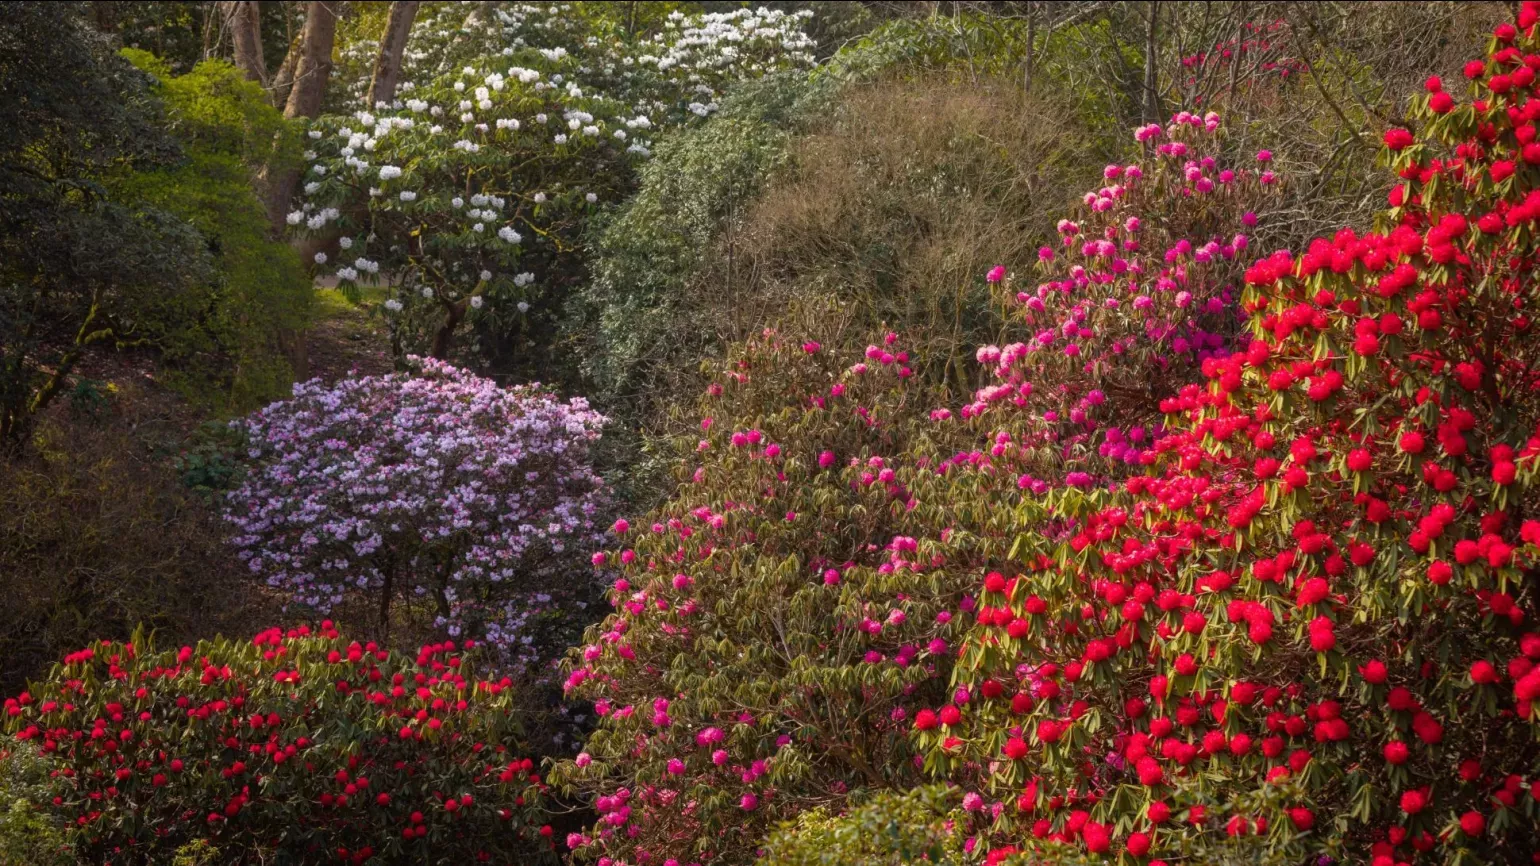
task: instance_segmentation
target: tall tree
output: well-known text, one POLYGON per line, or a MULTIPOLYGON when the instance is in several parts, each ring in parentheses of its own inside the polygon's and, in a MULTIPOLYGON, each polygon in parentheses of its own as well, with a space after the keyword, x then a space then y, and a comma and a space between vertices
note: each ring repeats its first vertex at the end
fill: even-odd
MULTIPOLYGON (((303 117, 312 118, 319 114, 333 65, 332 57, 340 2, 336 0, 312 0, 308 4, 303 28, 295 49, 298 53, 291 84, 284 106, 284 117, 291 119, 303 117)), ((269 217, 276 233, 283 233, 285 219, 299 176, 298 168, 293 166, 268 166, 262 173, 261 183, 269 217)))
POLYGON ((1145 45, 1143 96, 1143 120, 1147 123, 1159 122, 1160 118, 1158 87, 1158 62, 1159 46, 1158 39, 1159 5, 1153 0, 1145 5, 1148 14, 1145 45))
POLYGON ((312 0, 307 5, 305 20, 299 43, 300 52, 296 64, 293 83, 285 105, 285 116, 292 119, 300 117, 313 118, 319 114, 333 65, 332 55, 335 41, 336 27, 341 5, 340 0, 312 0))
POLYGON ((222 18, 222 25, 231 35, 235 65, 244 73, 247 79, 261 83, 265 88, 268 79, 261 38, 260 13, 258 3, 253 0, 222 0, 219 5, 222 18))
POLYGON ((391 4, 374 67, 366 104, 371 107, 381 102, 389 102, 393 99, 402 68, 405 50, 416 13, 421 4, 418 0, 397 0, 391 4))
MULTIPOLYGON (((297 45, 290 52, 298 51, 284 108, 285 118, 313 118, 319 114, 333 65, 332 57, 338 17, 341 5, 340 0, 312 0, 307 5, 305 20, 297 45)), ((285 229, 285 218, 299 180, 299 167, 290 165, 268 165, 260 175, 259 184, 274 233, 281 235, 285 229)), ((308 355, 303 334, 284 334, 284 348, 297 379, 308 377, 308 355)))

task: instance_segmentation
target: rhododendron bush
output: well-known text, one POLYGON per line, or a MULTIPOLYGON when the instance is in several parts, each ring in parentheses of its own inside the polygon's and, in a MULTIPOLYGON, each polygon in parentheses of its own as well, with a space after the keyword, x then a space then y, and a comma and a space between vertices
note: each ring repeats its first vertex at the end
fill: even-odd
MULTIPOLYGON (((1179 115, 1170 126, 1140 129, 1149 163, 1107 169, 1108 186, 1086 197, 1083 221, 1061 223, 1063 253, 1047 248, 1041 256, 1048 281, 1007 298, 1031 340, 979 352, 999 379, 959 412, 967 427, 952 423, 950 410, 929 408, 936 392, 907 383, 910 360, 890 334, 854 365, 830 366, 839 353, 772 334, 750 346, 708 394, 691 481, 658 513, 621 526, 628 548, 595 561, 624 575, 612 598, 620 611, 591 633, 568 683, 572 694, 596 701, 602 720, 584 755, 557 776, 595 795, 602 820, 573 846, 598 858, 703 862, 734 854, 776 820, 816 805, 839 806, 852 791, 912 785, 918 763, 897 734, 950 678, 956 630, 972 611, 970 564, 987 555, 1011 510, 965 513, 957 506, 975 495, 964 490, 1004 452, 1032 456, 1032 475, 1018 470, 1003 479, 1014 499, 1092 477, 1085 470, 1137 471, 1159 415, 1156 394, 1192 380, 1203 358, 1223 355, 1239 329, 1240 262, 1256 204, 1275 179, 1264 167, 1231 172, 1217 160, 1219 119, 1179 115), (993 420, 997 401, 1032 424, 977 451, 950 448, 993 420)), ((1000 268, 988 276, 1012 295, 1017 286, 1000 268)))
POLYGON ((621 574, 610 595, 617 612, 589 631, 566 684, 572 696, 594 701, 600 720, 583 753, 554 770, 552 779, 594 798, 599 822, 569 841, 583 858, 608 863, 743 862, 774 823, 817 804, 840 804, 852 790, 909 786, 920 778, 907 735, 912 709, 938 699, 958 622, 940 601, 948 586, 932 541, 917 542, 908 529, 926 514, 925 493, 899 478, 914 462, 916 415, 925 404, 909 376, 909 355, 890 336, 867 349, 865 359, 845 358, 818 345, 768 333, 736 354, 703 400, 699 440, 686 443, 681 487, 673 499, 641 518, 614 526, 623 547, 594 561, 621 574))
POLYGON ((593 581, 572 578, 588 570, 583 558, 604 532, 599 518, 608 498, 588 454, 605 420, 579 398, 563 401, 533 385, 508 388, 433 360, 423 360, 418 375, 398 374, 299 384, 291 400, 274 404, 237 423, 246 433, 253 465, 242 486, 230 495, 226 514, 237 530, 232 540, 253 574, 309 610, 326 613, 352 595, 371 603, 382 635, 389 635, 393 604, 426 611, 444 636, 486 639, 502 652, 505 667, 537 666, 576 634, 558 635, 555 647, 533 640, 534 621, 580 602, 593 581))
POLYGON ((385 278, 396 287, 386 305, 397 350, 454 358, 456 334, 468 323, 475 328, 478 357, 528 362, 560 319, 567 289, 582 275, 583 232, 593 214, 631 191, 634 163, 650 155, 650 143, 660 130, 711 114, 719 88, 779 69, 809 66, 812 41, 799 29, 811 14, 759 9, 689 16, 675 12, 652 34, 629 32, 610 4, 521 4, 483 9, 462 30, 463 4, 443 4, 424 21, 407 72, 420 78, 403 84, 398 98, 312 123, 302 205, 287 216, 295 230, 323 241, 314 263, 350 293, 362 282, 385 278))
MULTIPOLYGON (((1009 445, 951 474, 956 512, 991 540, 974 579, 982 597, 957 664, 952 698, 916 716, 916 736, 931 770, 963 787, 973 843, 996 859, 1043 845, 1138 862, 1205 862, 1244 842, 1277 862, 1529 862, 1540 846, 1540 754, 1535 713, 1540 694, 1540 639, 1532 584, 1540 570, 1540 337, 1535 324, 1540 145, 1535 143, 1538 4, 1525 3, 1517 25, 1499 26, 1486 56, 1465 66, 1470 91, 1433 78, 1410 112, 1414 128, 1388 131, 1384 160, 1399 182, 1372 233, 1343 229, 1295 254, 1273 253, 1249 267, 1243 299, 1251 337, 1200 361, 1204 382, 1180 388, 1161 401, 1167 432, 1147 449, 1147 470, 1111 487, 1059 488, 1023 498, 1012 467, 1030 459, 1009 445)), ((1009 404, 983 418, 995 436, 1036 429, 1031 408, 1009 417, 1009 404)))
MULTIPOLYGON (((1043 474, 1084 486, 1102 463, 1138 465, 1159 431, 1148 426, 1159 417, 1159 399, 1178 385, 1193 380, 1203 360, 1228 354, 1245 319, 1238 302, 1251 231, 1277 182, 1267 150, 1256 153, 1257 167, 1227 168, 1221 156, 1221 118, 1180 112, 1168 126, 1146 125, 1134 133, 1141 147, 1140 162, 1105 167, 1106 187, 1085 194, 1083 216, 1058 221, 1059 244, 1042 246, 1037 269, 1045 278, 1034 286, 1000 266, 988 275, 1028 336, 1024 341, 980 348, 978 358, 996 380, 961 411, 964 417, 976 416, 1001 403, 1031 414, 1039 430, 1017 431, 1016 445, 1047 451, 1043 474)), ((1021 483, 1040 492, 1051 479, 1023 475, 1021 483)))
POLYGON ((37 749, 51 776, 39 807, 63 817, 67 842, 79 862, 164 863, 181 847, 203 840, 231 862, 292 862, 555 863, 555 842, 541 806, 545 787, 531 758, 522 753, 509 682, 476 678, 463 647, 450 642, 425 646, 414 658, 342 638, 328 621, 318 629, 266 630, 251 640, 220 639, 158 653, 138 635, 132 643, 105 642, 71 654, 42 682, 4 704, 4 734, 37 749))

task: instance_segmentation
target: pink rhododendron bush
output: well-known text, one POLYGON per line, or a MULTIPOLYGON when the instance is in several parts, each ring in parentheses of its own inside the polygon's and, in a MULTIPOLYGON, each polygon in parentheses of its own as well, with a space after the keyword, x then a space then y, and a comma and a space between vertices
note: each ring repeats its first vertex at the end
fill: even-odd
POLYGON ((948 583, 931 541, 917 544, 908 527, 925 524, 925 493, 906 484, 895 469, 914 465, 915 433, 925 408, 910 377, 909 356, 890 334, 856 360, 769 332, 740 350, 704 398, 699 440, 686 443, 678 495, 645 517, 613 527, 623 548, 595 557, 595 564, 620 573, 610 594, 617 611, 588 632, 566 684, 572 697, 594 701, 600 719, 583 753, 553 771, 552 780, 594 801, 598 823, 568 840, 580 857, 607 863, 746 862, 767 828, 816 804, 841 803, 852 790, 909 786, 921 777, 908 736, 912 710, 940 699, 959 623, 940 601, 948 583))
POLYGON ((50 773, 50 799, 36 805, 63 818, 67 843, 78 862, 167 863, 183 846, 203 842, 225 862, 286 862, 555 863, 554 843, 541 806, 545 787, 531 758, 522 752, 510 681, 481 679, 471 673, 470 642, 429 644, 414 657, 345 639, 327 622, 319 629, 265 630, 253 640, 219 640, 158 652, 138 638, 132 643, 105 642, 69 655, 46 679, 5 703, 0 722, 7 736, 34 746, 50 773))
POLYGON ((1012 501, 1109 472, 1138 471, 1161 415, 1155 394, 1195 379, 1201 359, 1225 354, 1240 328, 1241 255, 1273 175, 1264 168, 1226 169, 1219 158, 1219 119, 1179 115, 1170 126, 1140 129, 1146 164, 1109 167, 1107 186, 1086 195, 1083 215, 1061 222, 1062 250, 1041 253, 1045 281, 1029 291, 998 269, 988 279, 1000 284, 1027 340, 979 352, 997 379, 957 413, 933 408, 939 395, 907 380, 911 360, 891 334, 856 358, 773 334, 747 347, 705 398, 701 441, 686 443, 691 474, 678 496, 652 515, 617 525, 628 546, 595 562, 622 575, 611 597, 619 611, 590 634, 567 684, 572 695, 596 701, 602 721, 586 752, 555 775, 596 798, 601 821, 572 844, 600 862, 702 862, 742 856, 774 822, 820 804, 838 808, 853 792, 913 785, 921 764, 905 737, 915 710, 949 683, 957 629, 972 614, 973 568, 1010 528, 986 525, 1012 511, 957 513, 960 495, 949 478, 963 467, 991 474, 994 456, 1031 454, 1032 468, 1009 475, 1012 501), (971 451, 997 403, 1033 425, 971 451))
POLYGON ((483 639, 502 652, 504 668, 539 667, 577 635, 558 632, 555 640, 534 641, 543 620, 570 607, 594 583, 573 577, 588 572, 584 558, 604 530, 598 516, 606 503, 606 489, 591 465, 590 451, 605 421, 580 398, 563 401, 533 385, 508 388, 437 361, 424 360, 416 373, 354 378, 327 385, 315 381, 296 386, 293 399, 272 405, 239 423, 248 436, 253 467, 242 486, 231 494, 226 512, 236 528, 234 542, 253 573, 306 609, 326 613, 352 595, 378 613, 380 633, 388 635, 394 605, 424 611, 445 637, 483 639))
POLYGON ((1146 470, 1114 485, 1046 489, 1040 498, 1016 490, 1017 432, 1037 429, 1038 417, 1005 404, 982 417, 1005 447, 951 474, 950 507, 995 539, 973 579, 980 596, 948 700, 916 715, 914 729, 930 770, 960 786, 976 853, 990 857, 1066 847, 1121 862, 1213 862, 1243 843, 1275 862, 1528 863, 1540 848, 1540 643, 1534 583, 1540 572, 1540 333, 1534 322, 1540 183, 1537 6, 1526 2, 1518 24, 1498 27, 1487 55, 1464 68, 1470 90, 1431 78, 1410 112, 1414 128, 1389 130, 1383 161, 1400 181, 1372 232, 1341 229, 1298 254, 1274 253, 1249 267, 1243 298, 1250 338, 1200 361, 1204 379, 1162 399, 1166 431, 1139 457, 1146 470))
POLYGON ((1104 187, 1084 194, 1082 214, 1058 222, 1059 243, 1039 249, 1036 281, 998 266, 988 275, 1026 340, 981 348, 977 358, 994 380, 961 410, 965 419, 1005 404, 1033 417, 1033 429, 1016 431, 1012 444, 1033 448, 1046 460, 1042 477, 1023 477, 1023 483, 1040 492, 1051 481, 1064 482, 1064 467, 1073 463, 1073 484, 1087 485, 1093 476, 1138 463, 1158 434, 1159 400, 1176 385, 1196 379, 1202 361, 1230 353, 1244 321, 1239 299, 1252 231, 1279 184, 1267 150, 1256 153, 1254 166, 1228 167, 1221 155, 1222 131, 1219 115, 1181 112, 1166 126, 1150 124, 1135 131, 1141 157, 1131 164, 1106 166, 1104 187))

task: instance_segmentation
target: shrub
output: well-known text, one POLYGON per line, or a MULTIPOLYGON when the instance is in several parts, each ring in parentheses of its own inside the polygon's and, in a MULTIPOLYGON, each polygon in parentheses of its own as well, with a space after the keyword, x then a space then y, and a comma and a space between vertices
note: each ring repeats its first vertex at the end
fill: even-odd
POLYGON ((1102 474, 1138 467, 1159 435, 1160 399, 1198 377, 1201 363, 1233 352, 1246 317, 1238 305, 1250 236, 1277 178, 1267 166, 1272 152, 1259 151, 1255 168, 1229 169, 1221 157, 1221 121, 1215 113, 1201 117, 1182 111, 1167 125, 1149 124, 1136 130, 1142 151, 1138 162, 1104 168, 1107 185, 1085 194, 1083 212, 1057 223, 1059 244, 1037 249, 1037 272, 1045 279, 1029 288, 999 265, 986 278, 999 286, 1014 329, 1025 331, 1025 341, 980 347, 976 356, 993 378, 961 412, 965 417, 984 413, 997 403, 1033 415, 1036 429, 1012 430, 1010 438, 995 441, 1043 452, 1043 467, 1017 480, 1038 493, 1050 483, 1090 484, 1102 474))
POLYGON ((909 709, 941 695, 949 662, 948 576, 928 541, 917 549, 909 528, 929 506, 923 492, 900 484, 890 467, 913 464, 916 401, 908 354, 890 340, 868 348, 867 359, 851 365, 820 346, 768 332, 734 354, 703 400, 699 436, 681 441, 681 485, 674 497, 635 522, 615 525, 624 549, 595 556, 596 565, 620 572, 610 597, 617 611, 588 632, 567 680, 571 696, 594 701, 599 721, 582 754, 552 770, 552 780, 595 801, 599 822, 568 840, 584 860, 682 863, 735 862, 748 858, 767 828, 812 806, 841 804, 852 792, 908 787, 920 779, 907 736, 909 709))
POLYGON ((958 808, 959 794, 940 786, 929 786, 905 793, 885 792, 843 815, 831 816, 824 808, 802 813, 769 836, 756 862, 762 866, 836 866, 855 863, 865 866, 902 865, 921 862, 942 866, 957 866, 966 861, 957 817, 950 814, 958 808))
MULTIPOLYGON (((1076 129, 1053 121, 1057 105, 1047 96, 1024 96, 1010 81, 908 81, 888 73, 846 74, 838 61, 805 80, 789 74, 737 90, 707 123, 661 142, 636 194, 596 235, 592 281, 582 290, 586 317, 576 322, 598 405, 661 438, 676 431, 669 413, 685 408, 704 382, 699 363, 774 322, 796 332, 804 321, 823 319, 814 333, 870 333, 885 324, 902 333, 916 360, 914 369, 928 384, 967 394, 980 383, 967 361, 978 343, 997 340, 1002 320, 980 276, 999 260, 1027 259, 1062 207, 1061 184, 1076 177, 1084 145, 1076 129)), ((642 463, 635 486, 645 491, 656 468, 642 463)))
POLYGON ((63 834, 63 820, 45 810, 49 799, 48 784, 48 765, 40 759, 35 748, 30 744, 8 743, 0 749, 0 864, 36 864, 40 866, 65 866, 70 862, 63 834))
POLYGON ((267 101, 265 92, 228 62, 211 60, 200 63, 184 76, 172 76, 165 63, 141 51, 125 49, 124 56, 157 79, 152 91, 164 104, 167 128, 183 148, 185 157, 173 165, 128 173, 111 183, 115 197, 132 206, 160 209, 190 223, 201 236, 213 263, 212 278, 173 307, 177 314, 148 317, 139 331, 159 349, 164 374, 195 400, 221 412, 244 411, 285 395, 294 378, 284 344, 307 326, 314 289, 295 252, 285 242, 269 239, 270 224, 251 183, 261 167, 297 158, 297 133, 267 101))
POLYGON ((577 557, 601 537, 605 490, 587 455, 605 420, 578 398, 564 402, 533 385, 507 389, 442 363, 427 359, 418 375, 396 374, 296 385, 293 400, 273 404, 241 422, 254 465, 229 499, 226 513, 238 532, 232 540, 251 573, 305 608, 326 613, 351 594, 364 596, 377 611, 381 641, 388 640, 392 605, 427 606, 437 628, 450 636, 484 639, 505 653, 508 665, 536 665, 541 647, 533 646, 525 624, 570 596, 581 597, 584 584, 566 572, 585 567, 577 557))
POLYGON ((1210 859, 1247 842, 1273 860, 1516 862, 1540 849, 1535 830, 1540 638, 1534 631, 1540 417, 1533 329, 1536 200, 1533 80, 1540 4, 1525 3, 1517 26, 1499 25, 1486 55, 1466 66, 1473 99, 1460 103, 1435 76, 1411 109, 1416 128, 1387 130, 1383 160, 1398 182, 1374 232, 1338 231, 1297 255, 1274 253, 1248 269, 1243 300, 1253 337, 1242 350, 1202 362, 1205 383, 1185 386, 1161 402, 1172 432, 1155 445, 1148 473, 1109 488, 1055 491, 1025 502, 1009 482, 1014 451, 1000 453, 992 468, 954 474, 956 513, 978 530, 952 536, 974 547, 983 593, 951 702, 916 728, 929 765, 975 797, 975 827, 997 848, 1069 844, 1098 857, 1210 859))
POLYGON ((669 404, 690 400, 702 385, 697 366, 702 357, 754 332, 738 333, 739 323, 722 309, 721 294, 706 292, 723 235, 741 233, 745 213, 768 180, 788 161, 790 140, 826 107, 837 88, 837 79, 790 71, 745 84, 724 98, 720 109, 707 122, 675 131, 658 142, 653 157, 640 167, 637 193, 597 222, 593 230, 591 277, 580 286, 568 328, 583 345, 583 371, 595 384, 595 398, 620 417, 651 420, 669 404))
MULTIPOLYGON (((426 74, 397 101, 314 123, 304 205, 288 215, 289 225, 337 239, 315 257, 346 291, 382 272, 400 287, 388 303, 397 344, 405 351, 449 359, 457 332, 466 321, 476 330, 476 354, 500 367, 540 377, 553 366, 547 324, 560 319, 567 289, 582 275, 581 237, 588 218, 631 191, 634 164, 647 156, 656 131, 716 111, 715 88, 781 68, 811 63, 810 43, 798 28, 806 15, 759 9, 691 16, 675 11, 654 34, 626 31, 608 3, 571 7, 519 4, 473 16, 473 34, 430 21, 414 67, 426 74), (460 62, 460 35, 483 54, 460 62)), ((451 4, 439 14, 452 17, 463 11, 451 4)))
POLYGON ((517 721, 509 711, 510 683, 477 679, 454 642, 426 646, 414 658, 345 640, 327 622, 319 629, 266 630, 250 641, 215 640, 158 653, 138 634, 131 643, 103 642, 67 656, 48 678, 5 703, 4 731, 52 763, 43 809, 64 819, 66 838, 78 861, 152 863, 207 847, 235 858, 221 862, 270 862, 271 858, 362 863, 368 861, 555 863, 541 805, 544 785, 520 750, 517 721))
POLYGON ((0 464, 0 679, 0 692, 10 693, 72 647, 100 638, 126 639, 140 622, 156 630, 165 640, 191 641, 246 622, 270 605, 236 582, 240 564, 226 545, 224 528, 206 499, 186 490, 143 436, 160 412, 159 406, 140 412, 128 404, 151 404, 146 396, 127 388, 111 400, 97 421, 51 410, 38 429, 28 455, 0 464))
POLYGON ((744 221, 719 239, 719 250, 693 288, 718 320, 732 322, 728 337, 753 333, 750 323, 775 320, 799 300, 833 295, 850 311, 844 316, 855 331, 873 330, 882 323, 902 332, 915 355, 915 372, 964 393, 975 384, 963 367, 975 345, 998 334, 1000 320, 978 275, 998 261, 1025 258, 1035 238, 1047 234, 1062 204, 1062 186, 1079 155, 1076 129, 1051 120, 1057 112, 1051 98, 1025 95, 1009 81, 925 83, 896 79, 849 85, 816 128, 793 143, 786 167, 745 211, 744 221))

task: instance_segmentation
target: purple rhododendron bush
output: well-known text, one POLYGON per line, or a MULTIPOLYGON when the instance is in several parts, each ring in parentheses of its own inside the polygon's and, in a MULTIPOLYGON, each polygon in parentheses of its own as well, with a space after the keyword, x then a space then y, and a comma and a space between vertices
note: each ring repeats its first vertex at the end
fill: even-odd
POLYGON ((556 629, 554 642, 544 620, 565 617, 593 584, 580 578, 584 559, 604 530, 599 515, 607 503, 606 489, 589 456, 605 420, 580 398, 562 400, 536 386, 506 387, 429 358, 415 372, 299 384, 291 400, 276 403, 238 423, 248 437, 253 468, 225 508, 236 531, 233 541, 252 573, 297 606, 324 614, 353 597, 377 613, 378 633, 388 637, 394 606, 421 613, 443 637, 481 639, 502 653, 504 668, 540 670, 576 636, 556 629))
POLYGON ((523 748, 511 681, 471 674, 471 642, 428 644, 414 656, 344 639, 327 621, 319 628, 267 629, 248 641, 222 639, 156 652, 141 636, 129 643, 105 642, 68 655, 47 680, 4 703, 3 730, 9 737, 35 747, 50 776, 42 808, 61 818, 64 838, 78 862, 166 864, 181 849, 233 863, 285 862, 556 863, 538 767, 523 748))

